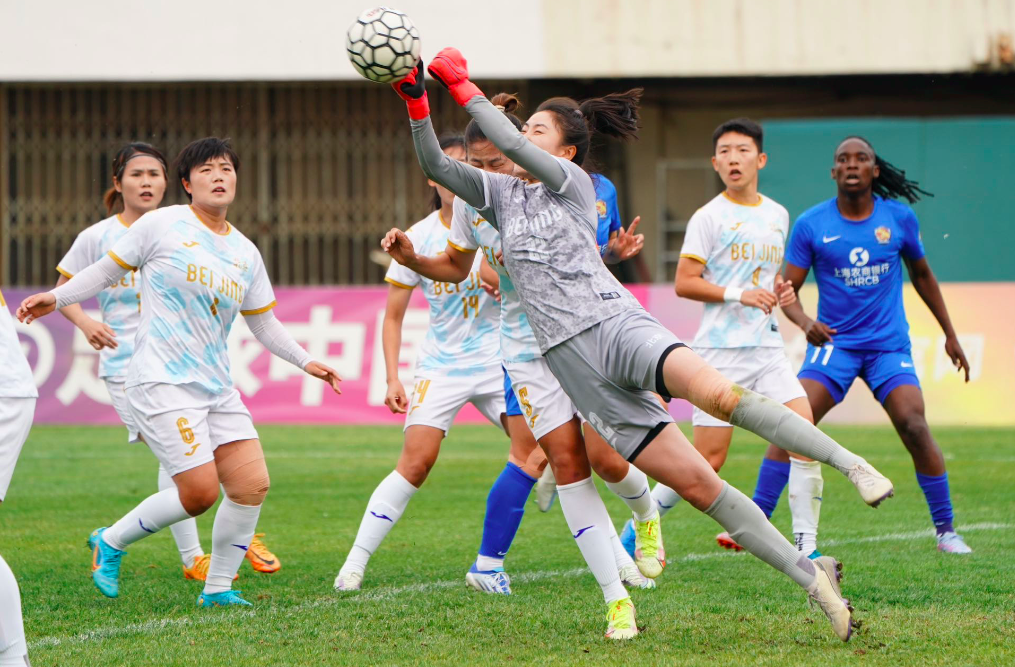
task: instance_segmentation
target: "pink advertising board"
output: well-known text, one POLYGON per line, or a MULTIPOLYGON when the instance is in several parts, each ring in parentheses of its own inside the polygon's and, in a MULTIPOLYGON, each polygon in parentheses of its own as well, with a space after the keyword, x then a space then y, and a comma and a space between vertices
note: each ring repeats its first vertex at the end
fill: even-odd
MULTIPOLYGON (((401 424, 403 416, 391 414, 383 404, 386 387, 380 336, 387 286, 355 288, 277 288, 277 317, 316 358, 334 367, 343 376, 343 395, 335 396, 324 384, 269 354, 251 335, 241 317, 235 322, 229 339, 232 376, 257 423, 330 424, 401 424)), ((991 315, 991 304, 1015 301, 1015 284, 956 284, 943 286, 967 354, 973 366, 973 383, 961 384, 940 353, 940 329, 907 284, 906 302, 916 363, 927 398, 928 416, 933 423, 1015 424, 1012 413, 994 404, 1015 372, 1015 340, 1011 331, 991 315)), ((28 326, 16 325, 40 391, 35 422, 53 424, 118 424, 103 383, 97 377, 98 356, 74 327, 57 313, 28 326)), ((701 316, 701 304, 677 298, 670 285, 642 285, 629 287, 646 308, 684 341, 691 341, 701 316)), ((428 318, 426 302, 417 290, 405 317, 400 365, 403 383, 410 386, 416 352, 425 335, 428 318)), ((885 423, 884 414, 859 381, 841 406, 829 414, 828 421, 855 423, 885 423)), ((794 368, 801 363, 805 345, 801 331, 784 320, 782 329, 794 368)), ((682 401, 672 401, 670 410, 678 420, 690 419, 690 406, 682 401)), ((813 314, 817 293, 810 284, 802 290, 801 299, 813 314)), ((483 417, 470 405, 459 415, 460 422, 482 423, 483 417)), ((11 309, 34 289, 3 292, 11 309)), ((94 302, 84 304, 87 309, 96 307, 94 302)))

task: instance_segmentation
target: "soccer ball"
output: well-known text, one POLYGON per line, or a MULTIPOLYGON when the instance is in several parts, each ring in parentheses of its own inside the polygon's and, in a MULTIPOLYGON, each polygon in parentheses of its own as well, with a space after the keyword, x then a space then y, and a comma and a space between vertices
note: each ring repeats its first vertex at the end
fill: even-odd
POLYGON ((364 11, 350 27, 347 34, 347 50, 350 61, 359 74, 373 82, 390 83, 402 79, 414 69, 420 57, 420 41, 418 31, 408 16, 397 10, 386 7, 379 7, 364 11))

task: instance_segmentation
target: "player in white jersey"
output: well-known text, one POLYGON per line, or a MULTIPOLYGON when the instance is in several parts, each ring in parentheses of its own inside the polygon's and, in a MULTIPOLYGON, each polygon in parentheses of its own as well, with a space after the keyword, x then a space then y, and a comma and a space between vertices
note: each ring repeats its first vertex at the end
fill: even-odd
MULTIPOLYGON (((737 118, 720 124, 713 133, 713 165, 726 189, 694 214, 688 225, 674 284, 678 296, 704 302, 704 313, 692 347, 704 360, 734 382, 784 404, 809 422, 814 422, 806 395, 787 359, 774 310, 778 304, 787 305, 796 300, 792 285, 783 281, 780 272, 789 226, 787 209, 758 192, 758 175, 767 163, 761 126, 748 118, 737 118)), ((797 548, 813 559, 822 556, 816 550, 816 532, 823 485, 819 463, 794 455, 790 465, 767 459, 753 500, 770 518, 774 507, 765 491, 766 470, 784 468, 790 479, 790 502, 797 548)), ((726 459, 734 427, 696 407, 692 416, 694 446, 718 473, 726 459)), ((676 492, 661 484, 652 490, 663 514, 680 501, 676 492)), ((727 548, 742 549, 725 531, 716 537, 719 544, 727 548)), ((836 562, 828 557, 818 563, 834 572, 836 562)))
MULTIPOLYGON (((82 230, 56 268, 60 275, 56 286, 64 284, 77 273, 101 259, 142 215, 159 207, 165 193, 168 178, 166 160, 158 149, 146 143, 132 142, 117 152, 112 164, 112 186, 103 197, 108 217, 82 230)), ((61 309, 61 313, 80 330, 90 344, 99 351, 99 377, 104 381, 113 406, 128 432, 128 442, 135 443, 142 441, 128 407, 124 387, 129 361, 134 349, 134 340, 141 317, 141 296, 136 279, 136 272, 132 273, 98 294, 102 322, 98 322, 87 315, 79 303, 61 309)), ((211 555, 203 553, 195 519, 185 519, 170 527, 182 561, 184 578, 205 581, 211 555)), ((256 570, 274 572, 280 568, 279 560, 265 548, 259 536, 254 537, 246 556, 256 570)), ((164 466, 160 464, 158 470, 158 489, 176 487, 164 466)))
POLYGON ((262 449, 252 420, 231 380, 226 337, 237 314, 243 314, 254 336, 272 353, 330 384, 339 393, 339 379, 334 370, 314 360, 297 344, 271 312, 276 300, 258 248, 225 219, 235 195, 239 159, 227 140, 211 137, 191 142, 177 158, 177 175, 192 204, 164 208, 145 214, 114 245, 109 254, 51 292, 31 296, 22 303, 17 316, 27 323, 61 307, 89 298, 123 278, 128 271, 138 271, 144 307, 124 387, 131 415, 144 440, 172 477, 175 485, 149 497, 109 528, 96 529, 88 539, 93 551, 93 582, 106 597, 118 597, 120 563, 127 546, 174 523, 203 513, 218 500, 220 483, 226 493, 215 515, 209 570, 198 606, 250 605, 230 586, 249 546, 270 483, 262 449))
MULTIPOLYGON (((502 359, 509 377, 512 395, 507 396, 509 424, 513 442, 513 456, 491 494, 489 505, 511 506, 518 520, 505 531, 486 524, 477 562, 470 572, 470 585, 486 576, 487 566, 496 567, 500 564, 491 561, 490 554, 508 553, 524 511, 524 503, 533 485, 532 475, 545 464, 545 456, 532 440, 525 451, 515 451, 516 431, 529 431, 540 441, 575 417, 576 409, 546 365, 515 289, 503 265, 499 231, 482 218, 473 208, 456 198, 449 247, 470 257, 480 249, 486 262, 496 270, 501 299, 500 340, 502 359), (519 471, 511 467, 526 456, 540 463, 519 471), (517 412, 512 414, 511 405, 517 406, 517 412)), ((658 519, 645 475, 629 464, 590 429, 585 429, 585 442, 592 467, 633 510, 646 537, 639 542, 637 567, 621 546, 613 524, 609 525, 614 556, 623 584, 651 589, 665 562, 658 519)), ((469 164, 492 173, 512 174, 515 167, 485 136, 477 123, 470 121, 465 134, 469 164)), ((519 104, 516 97, 501 92, 491 100, 517 128, 522 122, 512 112, 519 104)), ((610 246, 619 258, 625 258, 639 247, 637 238, 623 233, 623 242, 613 241, 610 246)), ((471 261, 462 256, 462 269, 471 261)), ((501 591, 473 585, 488 592, 501 591)))
MULTIPOLYGON (((402 515, 414 493, 423 485, 439 454, 441 444, 460 409, 470 402, 492 423, 501 427, 505 408, 500 352, 496 335, 500 306, 483 288, 480 277, 481 261, 477 256, 464 280, 456 283, 431 280, 393 262, 384 279, 390 284, 383 339, 388 380, 386 403, 394 413, 406 413, 404 446, 395 469, 380 483, 371 495, 353 545, 335 580, 334 587, 341 591, 359 590, 370 558, 402 515), (399 329, 412 291, 419 285, 430 306, 429 329, 417 359, 412 394, 407 396, 397 374, 397 361, 401 343, 399 329)), ((435 211, 406 231, 423 253, 438 254, 447 247, 454 195, 445 189, 435 187, 435 211)), ((466 158, 462 137, 448 137, 440 143, 443 152, 457 161, 466 158)), ((507 587, 506 577, 502 575, 498 585, 507 587)))
MULTIPOLYGON (((0 507, 5 499, 20 452, 31 428, 38 393, 33 378, 32 372, 21 348, 12 317, 2 293, 0 292, 0 367, 4 369, 0 376, 0 507)), ((0 667, 17 665, 23 667, 29 665, 24 631, 19 588, 13 573, 0 553, 0 667)))

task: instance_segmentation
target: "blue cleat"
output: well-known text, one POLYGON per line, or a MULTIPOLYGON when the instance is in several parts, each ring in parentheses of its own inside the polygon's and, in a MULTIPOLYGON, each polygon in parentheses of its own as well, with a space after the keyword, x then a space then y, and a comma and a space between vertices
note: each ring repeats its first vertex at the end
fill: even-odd
POLYGON ((87 540, 93 554, 92 571, 92 578, 95 585, 104 596, 111 598, 118 597, 120 567, 122 557, 126 552, 111 547, 101 538, 107 528, 103 527, 93 531, 87 540))
POLYGON ((633 559, 636 547, 636 538, 633 519, 628 519, 623 528, 620 538, 623 547, 628 554, 629 554, 633 559))
POLYGON ((510 579, 502 567, 487 571, 480 571, 474 562, 466 576, 466 582, 468 586, 478 591, 492 594, 511 595, 510 583, 510 579))
POLYGON ((206 608, 211 607, 242 606, 254 606, 240 596, 241 591, 233 590, 228 590, 216 593, 202 593, 197 600, 197 606, 206 608))

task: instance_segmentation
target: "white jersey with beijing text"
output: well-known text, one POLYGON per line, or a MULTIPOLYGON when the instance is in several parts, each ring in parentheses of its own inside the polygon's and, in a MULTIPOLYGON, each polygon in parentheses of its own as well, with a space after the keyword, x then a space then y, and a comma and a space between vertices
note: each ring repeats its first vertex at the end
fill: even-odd
MULTIPOLYGON (((114 330, 118 344, 116 348, 103 348, 100 352, 99 377, 122 383, 127 375, 127 368, 134 349, 134 341, 140 320, 141 304, 141 293, 136 278, 136 272, 131 272, 115 284, 97 295, 103 322, 114 330)), ((81 232, 57 267, 57 271, 69 278, 98 261, 110 251, 117 240, 126 233, 129 228, 118 214, 92 225, 81 232)))
POLYGON ((20 341, 14 327, 14 319, 1 291, 0 293, 0 341, 0 398, 37 398, 38 394, 31 369, 23 352, 20 341))
MULTIPOLYGON (((760 287, 774 291, 774 280, 782 264, 789 224, 789 215, 785 208, 767 197, 760 197, 760 202, 753 206, 738 204, 722 193, 694 213, 688 225, 680 257, 701 261, 705 266, 702 276, 706 281, 722 287, 737 287, 748 290, 760 287)), ((783 347, 783 340, 779 333, 776 314, 766 315, 762 310, 737 303, 705 303, 702 321, 692 346, 702 348, 783 347)))
MULTIPOLYGON (((460 283, 435 282, 393 261, 384 279, 395 286, 410 289, 420 284, 430 308, 429 328, 417 360, 417 371, 448 376, 466 376, 481 375, 500 364, 500 345, 496 334, 499 315, 499 306, 482 288, 479 272, 481 259, 477 254, 468 278, 460 283)), ((406 231, 417 255, 435 256, 446 251, 450 230, 441 217, 440 211, 435 211, 406 231)))
POLYGON ((473 208, 457 197, 454 202, 454 210, 449 242, 454 247, 463 251, 481 250, 488 263, 500 276, 499 290, 501 295, 500 308, 500 345, 504 363, 518 363, 532 360, 541 356, 538 344, 523 305, 503 263, 496 258, 501 249, 500 232, 487 221, 473 208))
POLYGON ((274 294, 261 256, 256 246, 231 224, 223 235, 210 230, 189 206, 170 206, 145 214, 115 243, 108 254, 125 269, 137 271, 144 306, 126 381, 127 388, 146 383, 195 384, 212 394, 220 394, 232 385, 226 341, 236 314, 250 315, 268 311, 275 306, 274 294))

